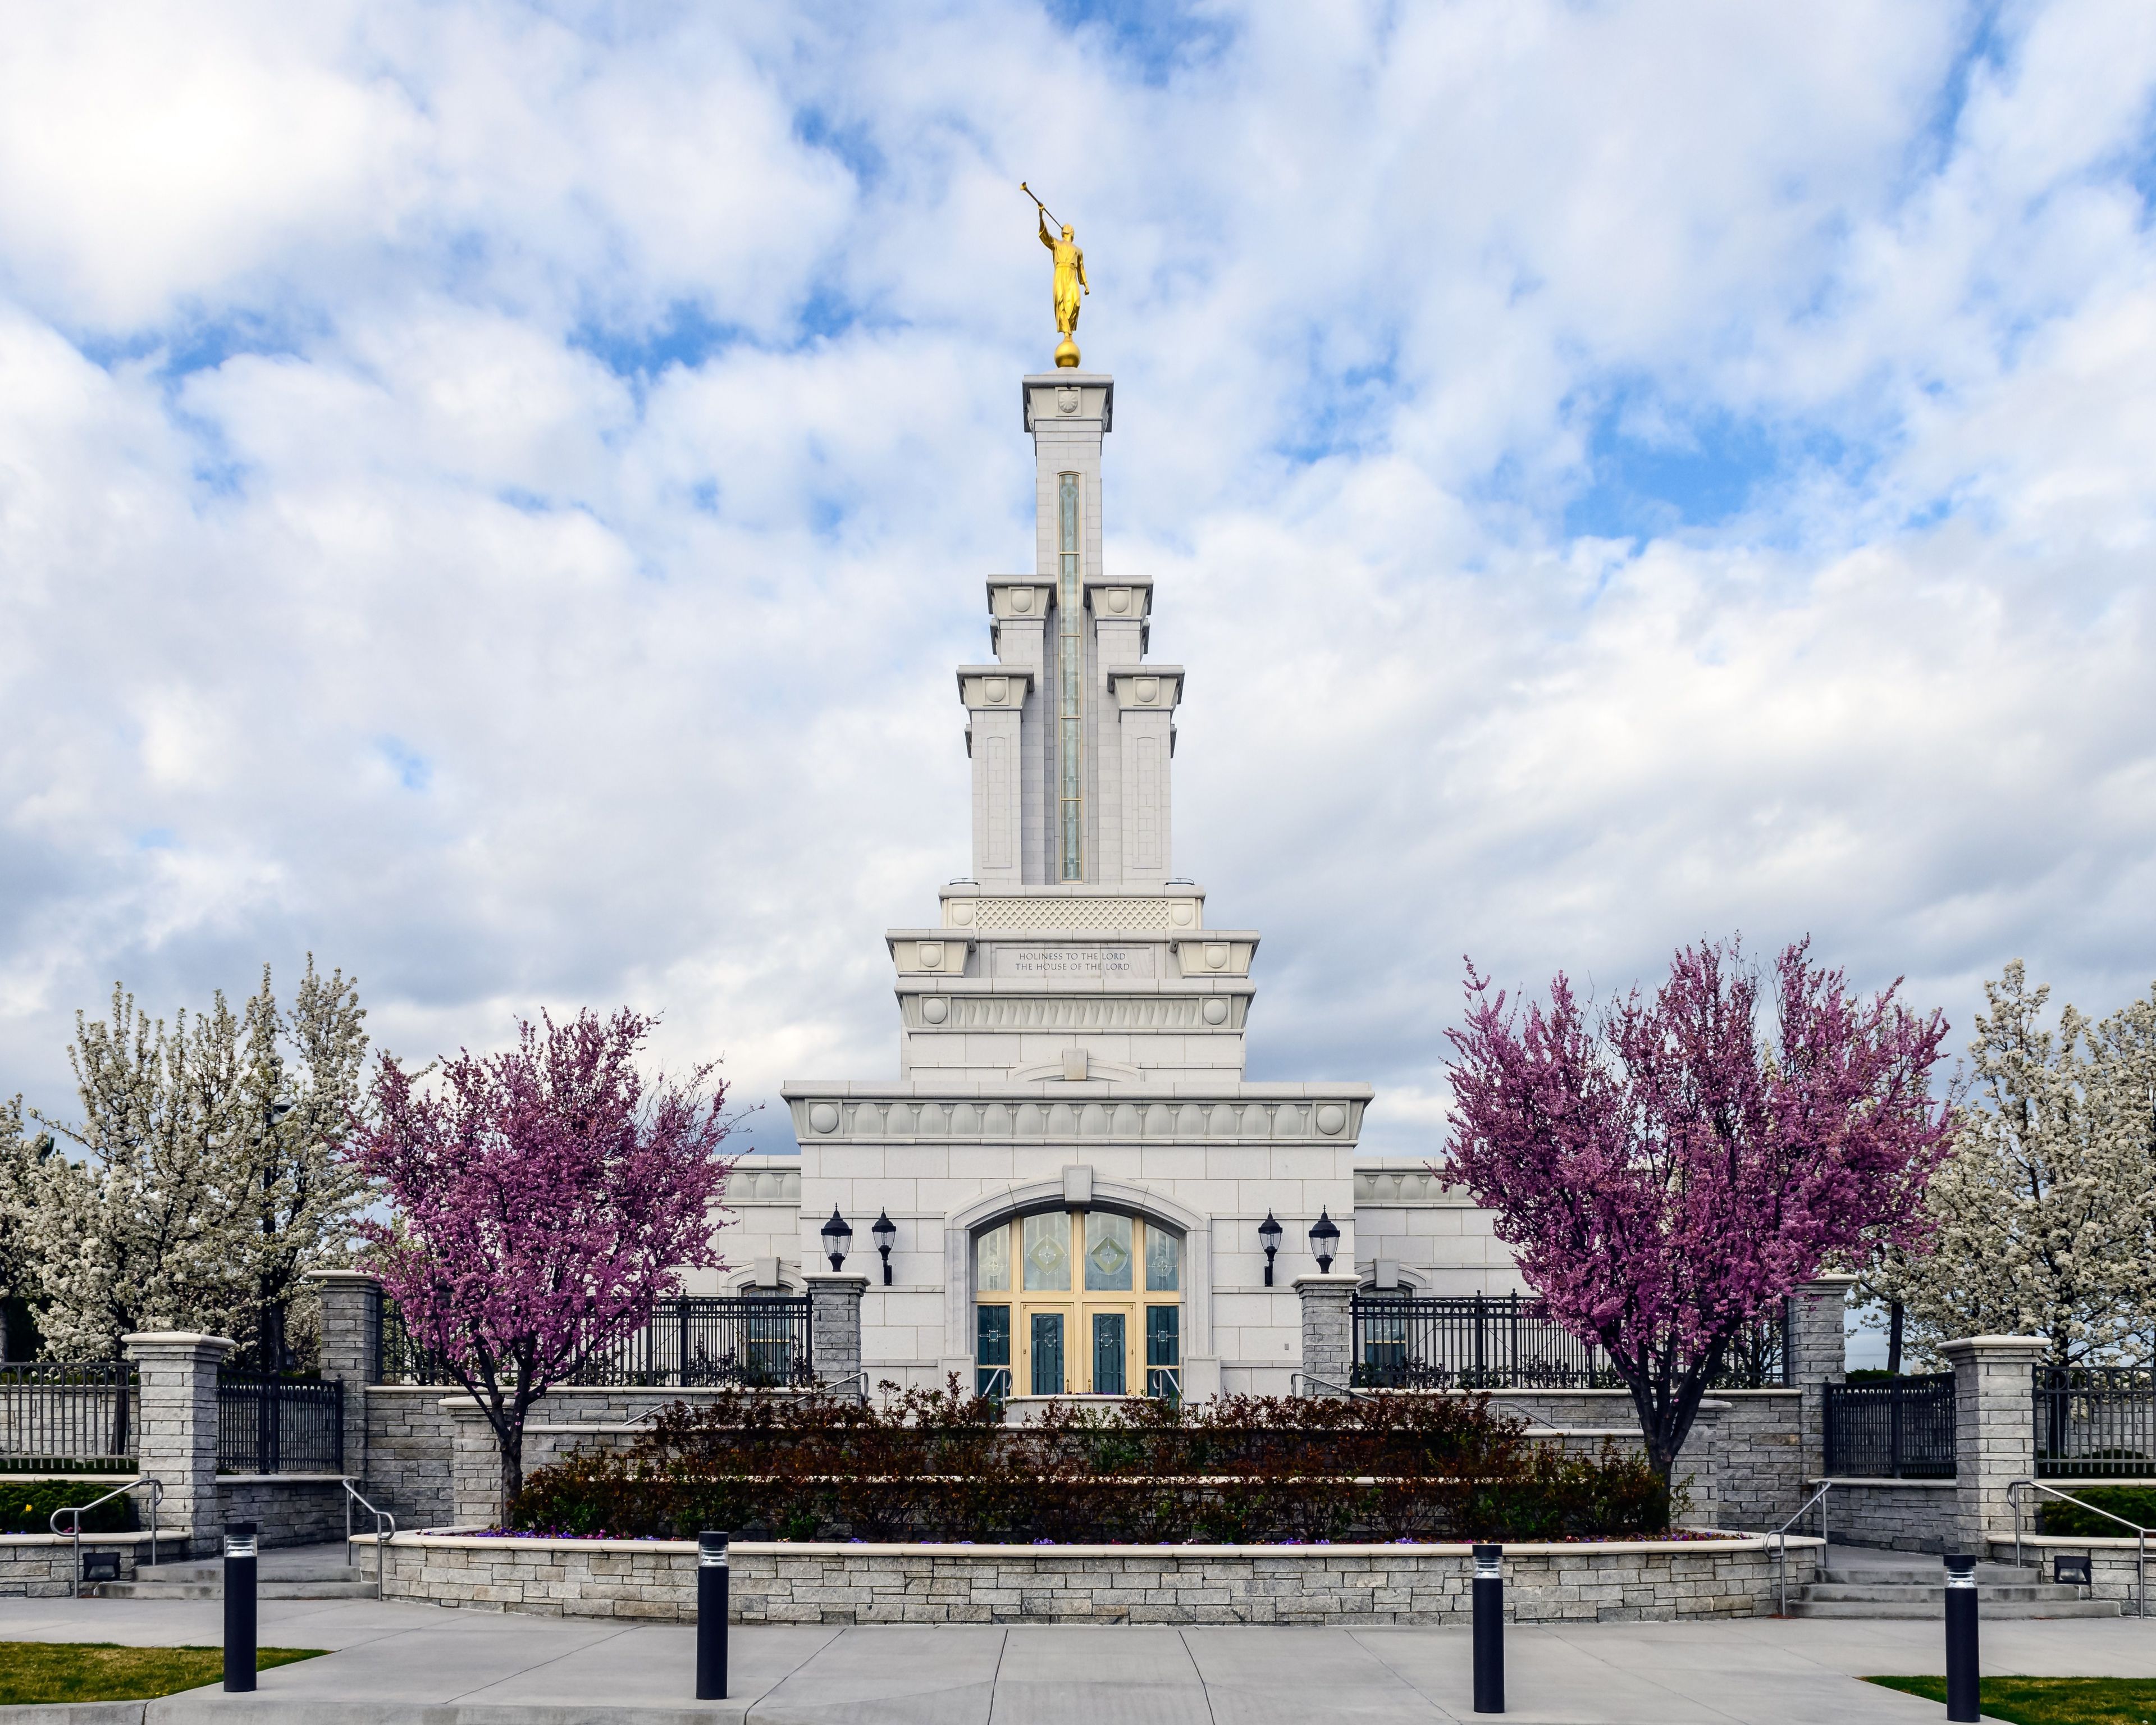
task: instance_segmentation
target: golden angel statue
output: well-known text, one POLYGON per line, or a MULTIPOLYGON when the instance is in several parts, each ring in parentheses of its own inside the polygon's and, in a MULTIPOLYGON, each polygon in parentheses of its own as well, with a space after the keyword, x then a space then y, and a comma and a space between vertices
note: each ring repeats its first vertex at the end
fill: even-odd
POLYGON ((1082 250, 1075 242, 1073 228, 1061 224, 1060 238, 1050 233, 1050 218, 1044 204, 1034 196, 1039 210, 1039 238, 1054 257, 1053 294, 1056 326, 1062 339, 1055 353, 1055 363, 1060 367, 1076 367, 1081 361, 1074 337, 1080 314, 1081 294, 1090 295, 1082 250))

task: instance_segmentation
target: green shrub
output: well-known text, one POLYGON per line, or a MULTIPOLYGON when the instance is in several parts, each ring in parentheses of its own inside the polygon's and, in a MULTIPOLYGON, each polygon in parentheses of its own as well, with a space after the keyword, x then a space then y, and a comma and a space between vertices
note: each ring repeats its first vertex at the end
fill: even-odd
MULTIPOLYGON (((110 1482, 22 1479, 0 1476, 0 1534, 47 1533, 52 1531, 49 1522, 53 1511, 69 1505, 86 1505, 114 1488, 110 1482)), ((117 1498, 81 1517, 84 1532, 113 1532, 135 1531, 137 1527, 133 1497, 117 1498)))
MULTIPOLYGON (((2081 1538, 2132 1538, 2131 1531, 2074 1504, 2045 1497, 2042 1500, 2041 1529, 2046 1534, 2081 1538)), ((2142 1527, 2156 1528, 2156 1485, 2075 1488, 2073 1496, 2142 1527)))
POLYGON ((516 1530, 583 1536, 690 1538, 704 1527, 726 1527, 747 1538, 1057 1543, 1591 1538, 1658 1532, 1668 1527, 1668 1493, 1644 1461, 1607 1444, 1596 1456, 1569 1455, 1474 1399, 1400 1396, 1328 1400, 1227 1397, 1193 1407, 1147 1401, 1102 1409, 1053 1404, 1035 1424, 1004 1427, 1000 1404, 964 1395, 955 1382, 944 1392, 901 1391, 882 1406, 737 1393, 693 1410, 677 1403, 629 1448, 582 1452, 531 1474, 508 1518, 516 1530))

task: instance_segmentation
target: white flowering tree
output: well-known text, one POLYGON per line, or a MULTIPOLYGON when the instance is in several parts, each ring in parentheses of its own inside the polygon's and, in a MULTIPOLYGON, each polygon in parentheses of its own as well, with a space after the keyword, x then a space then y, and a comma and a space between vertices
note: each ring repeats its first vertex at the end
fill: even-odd
POLYGON ((1947 1337, 1992 1332, 2045 1336, 2056 1364, 2148 1362, 2156 1322, 2156 993, 2096 1022, 2066 1005, 2054 1032, 2044 1027, 2049 988, 2029 986, 2019 960, 1986 988, 1989 1007, 1970 1049, 1974 1091, 1953 1153, 1933 1177, 1927 1198, 1932 1247, 1922 1255, 1882 1255, 1866 1281, 1880 1297, 1902 1302, 1914 1350, 1929 1358, 1947 1337))
POLYGON ((36 1256, 31 1249, 34 1178, 41 1153, 50 1153, 49 1137, 33 1143, 24 1134, 22 1099, 18 1096, 0 1101, 0 1358, 26 1357, 31 1329, 30 1312, 38 1301, 40 1289, 36 1256))
POLYGON ((262 990, 236 1015, 219 993, 204 1014, 151 1022, 116 985, 108 1022, 79 1016, 71 1055, 82 1116, 76 1122, 41 1120, 81 1149, 81 1158, 47 1157, 28 1178, 26 1246, 42 1301, 38 1320, 49 1358, 116 1358, 126 1332, 175 1325, 235 1336, 272 1370, 286 1365, 285 1315, 300 1276, 342 1252, 362 1189, 341 1154, 366 1046, 355 990, 338 973, 322 979, 310 960, 289 1019, 279 1011, 265 969, 262 990))

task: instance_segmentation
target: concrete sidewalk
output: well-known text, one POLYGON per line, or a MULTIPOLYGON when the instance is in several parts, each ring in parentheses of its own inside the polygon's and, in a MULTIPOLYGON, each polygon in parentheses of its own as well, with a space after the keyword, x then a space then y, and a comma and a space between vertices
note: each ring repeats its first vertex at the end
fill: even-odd
MULTIPOLYGON (((693 1632, 685 1627, 492 1614, 366 1600, 263 1602, 263 1645, 334 1648, 332 1656, 264 1673, 256 1696, 228 1697, 213 1690, 108 1708, 5 1710, 0 1721, 72 1720, 81 1725, 169 1725, 246 1718, 315 1725, 672 1725, 677 1722, 755 1721, 760 1725, 1389 1725, 1473 1719, 1468 1635, 1465 1630, 1240 1627, 757 1627, 732 1631, 733 1701, 693 1703, 693 1632)), ((1509 1718, 1571 1725, 1837 1725, 1843 1721, 1938 1722, 1938 1706, 1855 1681, 1862 1674, 1941 1671, 1943 1630, 1928 1622, 1761 1620, 1512 1628, 1507 1636, 1509 1718)), ((1984 1668, 1993 1673, 2156 1676, 2156 1622, 2127 1619, 1988 1623, 1983 1626, 1984 1668)), ((222 1609, 215 1601, 0 1600, 0 1640, 86 1640, 141 1645, 218 1644, 222 1609)))

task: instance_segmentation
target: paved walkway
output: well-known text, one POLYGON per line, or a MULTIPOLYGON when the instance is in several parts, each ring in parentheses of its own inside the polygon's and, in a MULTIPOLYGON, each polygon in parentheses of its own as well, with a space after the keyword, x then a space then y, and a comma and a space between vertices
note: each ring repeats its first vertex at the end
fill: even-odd
MULTIPOLYGON (((149 1725, 251 1717, 304 1725, 673 1725, 677 1721, 753 1721, 766 1725, 1416 1725, 1473 1718, 1469 1642, 1466 1630, 1225 1627, 762 1627, 732 1631, 732 1702, 693 1704, 693 1633, 689 1628, 444 1609, 423 1604, 292 1600, 261 1603, 263 1644, 335 1648, 332 1656, 268 1672, 253 1698, 199 1691, 146 1705, 149 1725)), ((1933 1623, 1767 1620, 1512 1628, 1507 1635, 1510 1718, 1572 1725, 1839 1725, 1848 1721, 1940 1722, 1941 1707, 1853 1681, 1863 1673, 1941 1671, 1943 1631, 1933 1623)), ((1985 1670, 1999 1674, 2156 1676, 2156 1619, 1989 1622, 1982 1629, 1985 1670)), ((0 1640, 99 1640, 139 1645, 218 1644, 222 1607, 217 1601, 0 1600, 0 1640)), ((145 1719, 139 1702, 105 1715, 113 1722, 145 1719)), ((106 1725, 74 1709, 78 1725, 106 1725)))

